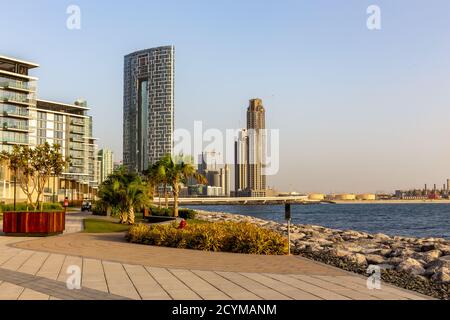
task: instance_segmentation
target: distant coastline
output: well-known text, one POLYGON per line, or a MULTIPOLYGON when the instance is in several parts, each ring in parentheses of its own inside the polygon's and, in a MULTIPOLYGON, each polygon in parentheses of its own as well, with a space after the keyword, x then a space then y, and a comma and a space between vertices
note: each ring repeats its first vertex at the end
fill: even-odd
POLYGON ((419 200, 333 200, 334 205, 335 204, 450 204, 450 199, 441 199, 437 200, 433 199, 422 200, 418 199, 419 200))

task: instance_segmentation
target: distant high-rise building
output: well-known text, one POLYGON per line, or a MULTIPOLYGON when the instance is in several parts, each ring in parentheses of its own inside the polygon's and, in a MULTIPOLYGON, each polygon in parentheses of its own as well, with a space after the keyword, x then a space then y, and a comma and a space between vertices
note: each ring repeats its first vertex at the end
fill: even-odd
POLYGON ((236 195, 241 195, 247 190, 248 186, 248 133, 246 129, 241 129, 238 134, 237 140, 235 143, 235 191, 236 195))
POLYGON ((174 114, 174 46, 164 46, 138 51, 124 57, 124 89, 123 156, 124 165, 130 170, 139 172, 143 171, 167 154, 172 154, 173 146, 174 114))
POLYGON ((251 99, 247 111, 247 130, 241 130, 235 145, 235 161, 236 165, 235 172, 235 189, 236 195, 257 197, 266 195, 266 177, 263 173, 264 165, 264 157, 265 119, 265 111, 261 99, 251 99))
POLYGON ((114 168, 114 155, 112 151, 107 149, 102 149, 98 151, 99 171, 99 183, 101 183, 106 180, 109 175, 113 172, 114 168))
POLYGON ((230 169, 228 165, 225 165, 224 167, 220 169, 219 173, 220 181, 220 186, 222 189, 222 195, 225 196, 229 197, 231 194, 231 178, 230 169))

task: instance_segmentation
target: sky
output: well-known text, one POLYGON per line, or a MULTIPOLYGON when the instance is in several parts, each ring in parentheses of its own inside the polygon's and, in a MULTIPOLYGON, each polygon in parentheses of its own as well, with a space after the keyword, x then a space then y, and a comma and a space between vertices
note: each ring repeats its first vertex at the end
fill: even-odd
POLYGON ((232 0, 107 1, 70 0, 8 1, 0 0, 3 16, 0 22, 0 54, 40 63, 40 68, 32 71, 32 75, 39 77, 38 98, 71 103, 79 97, 88 100, 94 120, 94 134, 99 140, 99 146, 113 149, 117 161, 122 158, 123 56, 136 50, 170 44, 175 46, 175 127, 193 130, 194 121, 203 121, 203 128, 231 129, 245 126, 245 112, 250 98, 262 98, 266 111, 266 127, 280 130, 280 169, 277 175, 268 177, 269 185, 284 191, 313 192, 388 192, 398 189, 417 188, 426 183, 441 186, 450 175, 450 2, 446 0, 344 0, 294 0, 290 1, 232 0), (71 30, 66 27, 68 5, 78 5, 81 10, 81 30, 71 30), (369 16, 366 11, 369 5, 378 5, 381 11, 381 30, 368 30, 366 23, 369 16))

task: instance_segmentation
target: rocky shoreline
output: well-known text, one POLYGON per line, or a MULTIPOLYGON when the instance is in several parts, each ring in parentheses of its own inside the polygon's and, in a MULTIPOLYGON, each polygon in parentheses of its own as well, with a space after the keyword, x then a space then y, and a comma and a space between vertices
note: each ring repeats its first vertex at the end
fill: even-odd
MULTIPOLYGON (((438 238, 418 238, 397 236, 393 237, 383 234, 372 234, 350 230, 339 230, 326 228, 321 226, 305 225, 291 225, 291 251, 295 254, 367 276, 366 270, 369 265, 376 265, 380 267, 382 280, 400 287, 411 290, 440 299, 450 299, 450 240, 438 238)), ((287 235, 287 229, 286 225, 253 217, 227 213, 196 210, 198 214, 197 219, 214 222, 223 221, 248 222, 287 235)))

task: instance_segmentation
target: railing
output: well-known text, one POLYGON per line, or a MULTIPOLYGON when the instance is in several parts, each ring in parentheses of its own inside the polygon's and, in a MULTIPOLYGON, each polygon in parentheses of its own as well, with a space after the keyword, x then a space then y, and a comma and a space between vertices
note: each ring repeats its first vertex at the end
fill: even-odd
POLYGON ((13 105, 0 104, 0 113, 4 115, 2 116, 12 116, 29 117, 29 111, 26 109, 20 107, 12 106, 13 105))
POLYGON ((71 124, 75 125, 84 126, 85 123, 83 119, 72 119, 71 122, 71 124))
POLYGON ((84 134, 84 130, 81 129, 80 131, 80 129, 75 127, 71 127, 70 130, 71 133, 82 134, 84 134))
POLYGON ((19 130, 28 131, 30 126, 22 124, 18 123, 9 123, 6 122, 2 123, 2 128, 5 130, 19 130))
POLYGON ((25 90, 30 91, 35 91, 37 87, 29 85, 29 83, 20 81, 16 81, 12 80, 2 81, 2 79, 0 79, 0 87, 8 88, 13 89, 25 90))
POLYGON ((84 137, 77 135, 70 135, 71 142, 72 141, 84 142, 84 137))

